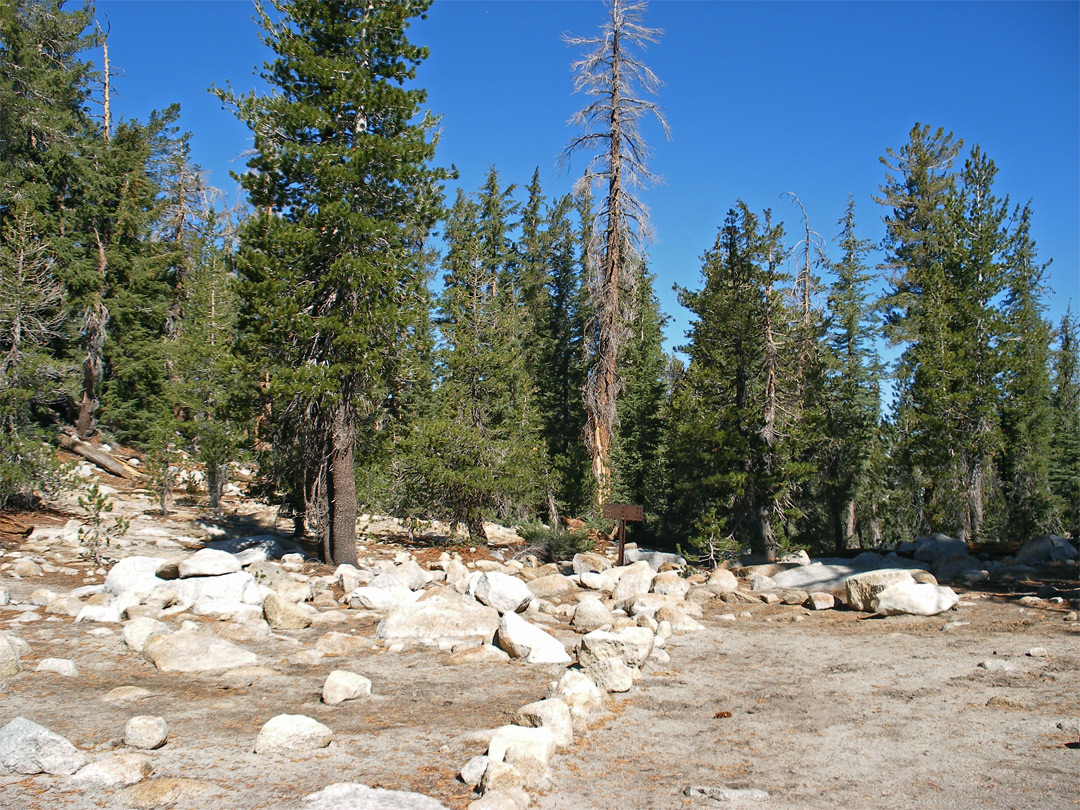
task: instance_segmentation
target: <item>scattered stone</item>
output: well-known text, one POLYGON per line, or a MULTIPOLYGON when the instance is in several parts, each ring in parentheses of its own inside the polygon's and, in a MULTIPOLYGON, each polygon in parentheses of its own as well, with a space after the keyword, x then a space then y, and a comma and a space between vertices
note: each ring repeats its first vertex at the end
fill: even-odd
POLYGON ((128 647, 137 652, 143 652, 146 644, 150 638, 168 634, 172 632, 170 627, 164 623, 148 617, 138 617, 126 622, 123 626, 121 633, 123 640, 128 647))
POLYGON ((935 563, 948 557, 967 554, 969 550, 967 544, 963 541, 939 533, 921 540, 918 547, 913 556, 917 560, 922 562, 935 563))
POLYGON ((89 764, 82 768, 71 778, 75 781, 89 783, 105 786, 126 786, 135 784, 153 774, 154 767, 150 758, 143 754, 128 752, 113 755, 89 764))
POLYGON ((572 561, 572 568, 575 574, 580 574, 588 572, 602 572, 611 568, 613 563, 604 556, 600 554, 591 552, 576 553, 572 561))
POLYGON ((719 802, 732 803, 747 801, 766 801, 769 797, 769 793, 763 790, 755 789, 739 789, 724 787, 698 786, 688 786, 684 791, 684 795, 691 798, 704 798, 719 802))
POLYGON ((1021 709, 1026 708, 1023 704, 1009 697, 999 695, 989 699, 985 705, 992 708, 1000 708, 1021 709))
POLYGON ((17 675, 21 668, 20 654, 16 645, 9 636, 0 632, 0 677, 17 675))
POLYGON ((1048 562, 1071 561, 1080 559, 1080 553, 1070 541, 1057 535, 1045 535, 1033 539, 1023 545, 1016 555, 1016 563, 1029 565, 1048 562))
POLYGON ((499 647, 514 658, 525 658, 528 663, 541 664, 563 664, 570 663, 571 659, 562 642, 539 627, 522 618, 515 613, 505 613, 500 620, 496 642, 499 647))
POLYGON ((534 579, 527 583, 527 587, 536 599, 548 599, 575 591, 578 587, 576 583, 568 577, 556 573, 534 579))
POLYGON ((633 686, 633 673, 620 658, 613 657, 600 659, 586 666, 584 671, 592 679, 599 689, 611 693, 621 693, 628 692, 633 686))
POLYGON ((446 659, 446 664, 451 666, 481 663, 505 663, 510 661, 510 656, 502 650, 490 644, 483 644, 466 647, 455 651, 446 659))
POLYGON ((261 754, 272 753, 287 753, 311 751, 327 747, 331 740, 333 732, 326 726, 307 716, 283 714, 275 717, 265 723, 260 730, 255 745, 255 753, 261 754))
POLYGON ((738 586, 738 579, 730 570, 723 568, 718 568, 711 572, 707 582, 707 586, 713 593, 728 592, 737 590, 738 586))
POLYGON ((312 624, 312 613, 297 604, 281 596, 275 591, 269 591, 266 596, 263 603, 263 612, 270 627, 276 630, 294 630, 306 628, 312 624))
POLYGON ((629 667, 638 667, 646 660, 654 644, 654 634, 650 629, 639 627, 629 627, 618 631, 594 631, 582 637, 579 661, 583 667, 591 667, 603 658, 618 658, 629 667))
POLYGON ((1042 658, 1048 657, 1049 654, 1046 648, 1042 647, 1035 647, 1028 650, 1025 654, 1027 657, 1042 658))
POLYGON ((225 670, 256 664, 258 658, 254 653, 222 639, 196 631, 182 630, 170 634, 152 637, 146 642, 144 653, 161 672, 193 672, 225 670))
POLYGON ((900 581, 889 586, 877 595, 870 606, 877 613, 884 616, 904 614, 928 616, 938 615, 955 607, 960 598, 950 587, 922 583, 900 581))
POLYGON ((752 592, 772 591, 778 588, 777 583, 769 576, 762 574, 753 574, 748 581, 749 585, 752 592))
POLYGON ((489 756, 488 765, 482 778, 480 787, 485 794, 498 791, 521 792, 524 786, 524 781, 522 775, 514 765, 500 761, 492 761, 489 756))
POLYGON ((45 658, 40 661, 37 666, 35 671, 40 672, 50 672, 67 677, 75 677, 79 675, 78 670, 74 662, 68 659, 50 658, 45 658))
POLYGON ((300 810, 447 810, 445 805, 430 797, 415 792, 397 791, 371 787, 358 783, 336 783, 305 797, 300 810))
POLYGON ((354 656, 372 649, 373 641, 366 637, 339 632, 331 631, 319 638, 315 645, 316 650, 329 657, 354 656))
POLYGON ((585 632, 612 627, 614 617, 611 611, 599 598, 585 599, 575 608, 571 624, 573 628, 585 632))
POLYGON ((489 758, 485 755, 478 755, 471 758, 461 769, 458 776, 463 783, 470 787, 475 787, 479 785, 488 766, 489 762, 489 758))
POLYGON ((780 595, 771 591, 765 591, 758 594, 758 600, 766 604, 778 604, 780 601, 780 595))
POLYGON ((184 578, 203 576, 218 576, 235 573, 241 571, 241 563, 234 555, 224 551, 211 548, 205 548, 180 561, 178 568, 179 577, 184 578))
POLYGON ((345 701, 371 695, 371 681, 366 677, 353 672, 342 670, 334 670, 327 677, 322 690, 322 700, 324 704, 335 705, 345 701))
POLYGON ((641 561, 648 563, 653 571, 659 571, 666 565, 678 567, 685 567, 686 559, 677 554, 635 548, 632 544, 627 544, 624 555, 624 559, 632 564, 641 561))
POLYGON ((71 775, 86 764, 86 756, 65 738, 24 717, 16 717, 0 730, 0 764, 13 771, 24 774, 46 773, 52 775, 71 775))
POLYGON ((1015 662, 999 659, 988 659, 979 663, 977 667, 985 670, 989 672, 1008 672, 1019 671, 1020 667, 1015 662))
POLYGON ((824 592, 814 592, 809 595, 805 602, 805 606, 812 610, 818 611, 823 610, 830 610, 836 608, 836 600, 833 594, 824 592))
POLYGON ((154 693, 146 688, 128 685, 115 688, 101 697, 101 701, 109 703, 116 703, 131 702, 152 696, 154 693))
POLYGON ((10 570, 13 575, 20 577, 39 577, 44 575, 44 571, 40 565, 29 558, 21 558, 15 562, 10 570))
POLYGON ((126 789, 122 794, 123 807, 138 810, 153 810, 170 807, 180 802, 198 798, 211 791, 220 789, 217 785, 211 782, 187 778, 167 777, 142 782, 126 789))
POLYGON ((487 754, 491 763, 500 763, 512 756, 528 756, 545 765, 549 762, 556 749, 554 733, 547 727, 529 727, 514 725, 505 725, 496 729, 489 744, 487 754))
POLYGON ((656 573, 650 564, 646 561, 642 560, 620 568, 611 568, 611 573, 619 577, 612 594, 613 603, 618 607, 623 607, 631 603, 636 597, 649 592, 656 573))
POLYGON ((555 742, 558 747, 564 747, 573 743, 573 729, 570 709, 564 701, 558 698, 550 698, 534 702, 521 707, 515 715, 514 720, 516 725, 528 727, 542 727, 550 729, 554 736, 555 742))
POLYGON ((130 718, 125 725, 123 736, 123 743, 129 747, 150 750, 160 748, 165 744, 168 734, 167 724, 163 716, 141 715, 130 718))

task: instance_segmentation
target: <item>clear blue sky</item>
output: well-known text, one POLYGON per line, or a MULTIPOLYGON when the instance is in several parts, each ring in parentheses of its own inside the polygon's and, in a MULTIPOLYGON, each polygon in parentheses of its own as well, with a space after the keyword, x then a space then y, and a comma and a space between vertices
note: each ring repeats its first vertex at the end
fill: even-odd
MULTIPOLYGON (((700 285, 700 262, 727 210, 741 197, 756 211, 769 206, 786 224, 793 244, 801 225, 782 192, 793 191, 802 199, 814 229, 832 240, 849 193, 855 197, 862 236, 880 241, 884 211, 871 200, 885 176, 878 159, 888 147, 900 148, 916 121, 952 131, 968 145, 979 143, 1000 168, 996 190, 1019 204, 1031 199, 1040 260, 1053 260, 1048 316, 1057 321, 1069 303, 1080 309, 1080 2, 718 2, 714 0, 653 0, 646 21, 666 33, 644 58, 666 84, 658 97, 673 131, 668 143, 655 125, 644 128, 655 154, 651 165, 666 183, 644 193, 657 239, 649 251, 663 308, 674 319, 668 330, 669 347, 681 344, 688 319, 670 288, 700 285)), ((476 190, 492 164, 505 181, 525 186, 537 166, 548 197, 567 192, 584 161, 559 174, 555 161, 573 133, 566 120, 585 102, 573 93, 569 64, 579 54, 562 43, 561 34, 592 35, 605 20, 605 7, 597 0, 435 0, 427 19, 413 23, 412 38, 432 51, 417 79, 444 128, 436 162, 457 167, 463 188, 476 190)), ((123 117, 145 119, 150 111, 180 102, 182 127, 192 133, 193 158, 211 172, 211 183, 236 194, 228 171, 243 171, 242 152, 251 145, 247 130, 206 91, 211 84, 245 90, 257 86, 252 70, 266 58, 249 0, 97 0, 98 17, 110 21, 110 60, 118 70, 116 111, 123 117)))

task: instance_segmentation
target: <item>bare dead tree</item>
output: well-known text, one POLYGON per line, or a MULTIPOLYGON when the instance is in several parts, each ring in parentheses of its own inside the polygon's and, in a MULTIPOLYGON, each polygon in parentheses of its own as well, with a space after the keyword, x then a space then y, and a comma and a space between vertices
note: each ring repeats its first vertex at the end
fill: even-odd
POLYGON ((569 121, 580 130, 563 152, 559 165, 565 165, 579 151, 593 154, 578 185, 586 189, 606 183, 607 191, 600 203, 592 231, 596 244, 590 246, 592 273, 590 293, 596 318, 593 353, 584 393, 587 417, 587 442, 600 503, 606 502, 611 490, 610 453, 615 427, 619 383, 617 360, 621 332, 627 317, 622 308, 633 296, 621 294, 634 286, 632 267, 641 260, 648 235, 647 211, 637 192, 659 180, 646 166, 650 151, 638 127, 642 118, 654 116, 668 138, 671 132, 659 107, 647 97, 657 92, 663 83, 633 52, 659 40, 662 31, 641 24, 648 4, 642 0, 610 0, 610 18, 596 37, 563 36, 569 46, 587 48, 586 55, 572 64, 575 92, 583 92, 591 101, 569 121))

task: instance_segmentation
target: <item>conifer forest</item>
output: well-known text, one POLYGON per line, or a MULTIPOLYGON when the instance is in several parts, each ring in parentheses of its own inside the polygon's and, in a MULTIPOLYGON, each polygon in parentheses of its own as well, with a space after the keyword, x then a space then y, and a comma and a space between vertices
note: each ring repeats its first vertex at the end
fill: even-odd
MULTIPOLYGON (((700 279, 677 293, 692 319, 684 339, 665 349, 658 285, 672 286, 649 256, 650 132, 667 133, 662 88, 644 46, 661 41, 642 1, 597 2, 597 30, 568 38, 567 59, 581 109, 567 128, 563 161, 577 181, 569 195, 546 192, 539 176, 507 177, 493 165, 479 188, 447 194, 455 169, 439 162, 439 119, 426 108, 422 66, 429 53, 411 40, 431 0, 265 0, 254 5, 270 55, 260 74, 267 91, 239 92, 222 76, 213 92, 250 132, 254 145, 236 170, 244 202, 232 206, 205 180, 170 100, 143 121, 112 117, 108 39, 91 6, 51 0, 0 0, 0 509, 29 508, 64 479, 56 454, 58 434, 138 449, 156 485, 166 489, 178 453, 201 464, 215 506, 237 461, 256 471, 256 491, 319 545, 325 562, 355 562, 359 513, 448 521, 483 543, 485 521, 558 527, 565 518, 598 519, 602 503, 642 504, 646 518, 631 538, 654 547, 710 554, 744 549, 771 560, 786 547, 823 551, 878 547, 940 532, 969 541, 1023 541, 1044 533, 1080 535, 1080 323, 1071 310, 1054 322, 1048 316, 1048 263, 1031 234, 1040 212, 994 189, 999 167, 971 134, 914 121, 905 142, 880 144, 880 179, 870 208, 851 199, 830 221, 783 226, 776 212, 731 199, 711 244, 701 244, 700 279), (871 220, 886 226, 880 245, 862 234, 871 220)), ((789 223, 803 202, 791 193, 778 202, 789 223)))

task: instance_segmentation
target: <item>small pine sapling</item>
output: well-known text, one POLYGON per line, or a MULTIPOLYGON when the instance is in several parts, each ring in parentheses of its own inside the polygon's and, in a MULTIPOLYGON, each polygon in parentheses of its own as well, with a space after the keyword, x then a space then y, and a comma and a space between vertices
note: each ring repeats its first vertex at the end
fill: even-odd
POLYGON ((111 541, 117 540, 126 534, 130 526, 129 519, 122 517, 116 517, 110 523, 106 516, 113 511, 113 503, 106 494, 101 492, 96 483, 90 483, 85 494, 79 497, 78 503, 89 515, 88 525, 79 529, 78 536, 80 543, 86 546, 95 564, 99 566, 103 564, 102 550, 110 545, 111 541))

